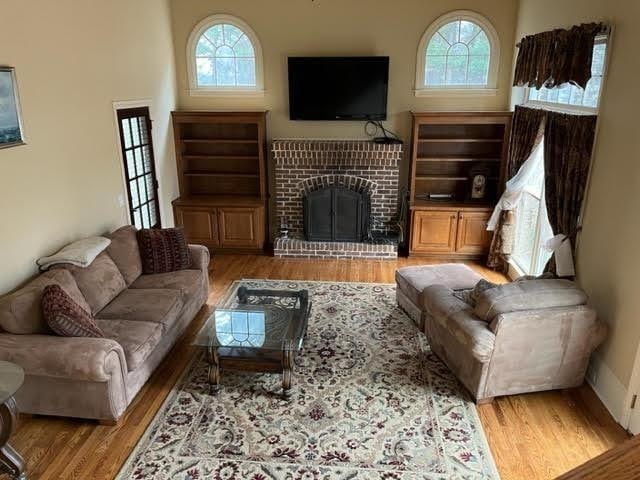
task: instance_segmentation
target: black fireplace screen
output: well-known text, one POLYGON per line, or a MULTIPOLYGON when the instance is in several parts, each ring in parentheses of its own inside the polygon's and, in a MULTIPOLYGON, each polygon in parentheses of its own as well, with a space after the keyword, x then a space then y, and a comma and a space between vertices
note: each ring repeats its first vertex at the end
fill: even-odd
POLYGON ((344 187, 336 186, 331 186, 314 191, 306 195, 303 202, 304 212, 304 230, 306 239, 312 241, 327 241, 362 242, 370 239, 369 223, 370 211, 370 196, 366 193, 359 193, 344 187))

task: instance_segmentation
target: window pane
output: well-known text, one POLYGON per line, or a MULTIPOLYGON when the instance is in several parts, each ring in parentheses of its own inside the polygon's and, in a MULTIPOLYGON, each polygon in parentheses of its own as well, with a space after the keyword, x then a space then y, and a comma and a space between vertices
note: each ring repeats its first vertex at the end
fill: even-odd
POLYGON ((121 121, 123 137, 124 137, 124 144, 125 148, 129 148, 131 145, 131 133, 129 119, 125 118, 121 120, 121 121))
POLYGON ((208 40, 206 36, 203 35, 198 42, 196 48, 196 56, 213 56, 215 51, 214 45, 208 40))
POLYGON ((215 25, 207 30, 204 35, 213 45, 217 47, 223 45, 223 34, 222 25, 215 25))
POLYGON ((150 205, 149 203, 149 207, 151 226, 157 225, 156 224, 158 223, 157 219, 157 215, 155 203, 151 203, 150 205))
POLYGON ((232 25, 226 24, 223 25, 224 39, 224 44, 231 47, 235 45, 235 44, 240 38, 243 34, 241 30, 232 25))
POLYGON ((216 76, 216 84, 222 86, 232 86, 236 84, 235 71, 235 58, 216 58, 215 64, 216 76))
POLYGON ((570 98, 571 94, 571 87, 569 84, 565 84, 557 88, 558 96, 557 101, 560 103, 565 103, 565 104, 569 103, 570 98))
POLYGON ((216 50, 216 57, 219 58, 234 58, 235 54, 232 48, 228 46, 225 45, 220 47, 216 50))
POLYGON ((139 209, 135 209, 133 213, 133 218, 135 227, 139 229, 143 228, 143 226, 140 214, 140 210, 139 209))
POLYGON ((447 59, 446 83, 450 85, 462 85, 466 84, 466 77, 468 56, 449 56, 447 59))
POLYGON ((453 44, 458 41, 459 29, 459 21, 454 21, 444 26, 438 31, 442 36, 449 44, 453 44))
POLYGON ((148 205, 143 205, 141 208, 141 212, 142 222, 143 228, 150 228, 149 216, 148 205))
POLYGON ((145 179, 147 192, 147 200, 150 200, 155 198, 154 191, 154 187, 153 182, 152 175, 149 174, 144 176, 145 179))
POLYGON ((197 58, 196 62, 197 74, 197 84, 201 86, 211 86, 215 85, 214 73, 213 68, 213 63, 212 59, 208 58, 197 58))
POLYGON ((470 54, 475 55, 484 55, 488 56, 490 53, 490 44, 488 38, 483 31, 476 36, 472 42, 468 44, 469 48, 470 54))
POLYGON ((236 56, 241 57, 254 57, 254 50, 252 45, 248 38, 244 34, 233 48, 236 56))
POLYGON ((591 107, 597 107, 601 87, 602 77, 592 77, 587 84, 587 88, 584 92, 583 101, 583 105, 591 107))
POLYGON ((604 67, 606 51, 606 43, 600 43, 595 45, 594 45, 592 65, 592 75, 600 75, 600 76, 604 74, 604 67))
POLYGON ((136 170, 136 176, 137 176, 141 175, 144 171, 143 159, 142 152, 142 148, 139 147, 134 149, 135 166, 136 170))
POLYGON ((460 24, 460 39, 459 37, 460 42, 468 43, 471 42, 481 29, 480 27, 473 23, 468 21, 461 21, 460 24))
POLYGON ((152 168, 151 165, 151 154, 150 149, 148 146, 144 146, 146 147, 143 147, 143 162, 144 172, 150 172, 152 168))
POLYGON ((137 182, 134 180, 129 182, 130 189, 131 195, 131 201, 132 205, 130 205, 134 208, 140 205, 140 202, 138 193, 137 182))
POLYGON ((427 50, 427 56, 434 55, 446 55, 450 46, 450 44, 438 33, 436 33, 429 43, 427 50))
POLYGON ((135 172, 134 155, 132 150, 131 150, 126 151, 126 152, 127 178, 136 177, 135 172))
POLYGON ((136 118, 131 118, 130 121, 131 128, 132 134, 132 145, 135 146, 140 144, 140 137, 139 132, 138 119, 136 118))
POLYGON ((237 72, 237 84, 245 86, 256 86, 255 71, 255 60, 252 58, 240 58, 236 60, 237 72))
POLYGON ((488 81, 489 63, 489 56, 469 56, 468 79, 468 83, 471 85, 486 85, 488 81))
POLYGON ((432 85, 436 86, 445 84, 445 80, 446 56, 434 56, 432 57, 427 57, 426 69, 425 74, 425 85, 432 85))

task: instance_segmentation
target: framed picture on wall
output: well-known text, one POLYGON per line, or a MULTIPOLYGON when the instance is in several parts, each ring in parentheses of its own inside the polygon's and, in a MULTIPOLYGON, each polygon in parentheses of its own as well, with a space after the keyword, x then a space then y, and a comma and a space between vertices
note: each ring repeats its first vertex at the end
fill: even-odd
POLYGON ((15 72, 13 67, 0 66, 0 149, 24 144, 24 137, 22 128, 19 98, 15 72))

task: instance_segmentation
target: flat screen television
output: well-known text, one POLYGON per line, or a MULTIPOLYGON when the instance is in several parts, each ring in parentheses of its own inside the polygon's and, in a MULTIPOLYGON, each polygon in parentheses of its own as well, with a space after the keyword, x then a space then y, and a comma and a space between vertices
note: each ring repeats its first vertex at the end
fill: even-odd
POLYGON ((290 120, 386 120, 387 112, 387 101, 389 57, 371 56, 367 57, 288 57, 289 100, 290 120))

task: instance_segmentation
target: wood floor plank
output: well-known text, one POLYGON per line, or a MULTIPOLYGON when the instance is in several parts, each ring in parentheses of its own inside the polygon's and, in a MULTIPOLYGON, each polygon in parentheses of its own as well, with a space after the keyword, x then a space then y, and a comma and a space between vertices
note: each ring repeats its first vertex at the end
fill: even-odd
MULTIPOLYGON (((211 288, 207 306, 199 314, 138 395, 118 426, 106 427, 90 421, 34 416, 23 420, 11 442, 25 456, 30 479, 112 479, 122 466, 189 362, 198 352, 190 343, 211 310, 234 280, 252 278, 334 281, 394 282, 395 270, 400 267, 428 263, 419 258, 401 258, 396 261, 369 261, 277 259, 267 256, 215 255, 210 266, 211 288)), ((586 386, 563 392, 546 392, 500 398, 477 409, 492 452, 503 480, 529 480, 553 478, 579 465, 626 440, 629 436, 611 417, 592 390, 586 386)), ((478 264, 467 263, 477 272, 492 282, 504 282, 505 277, 478 264)))

